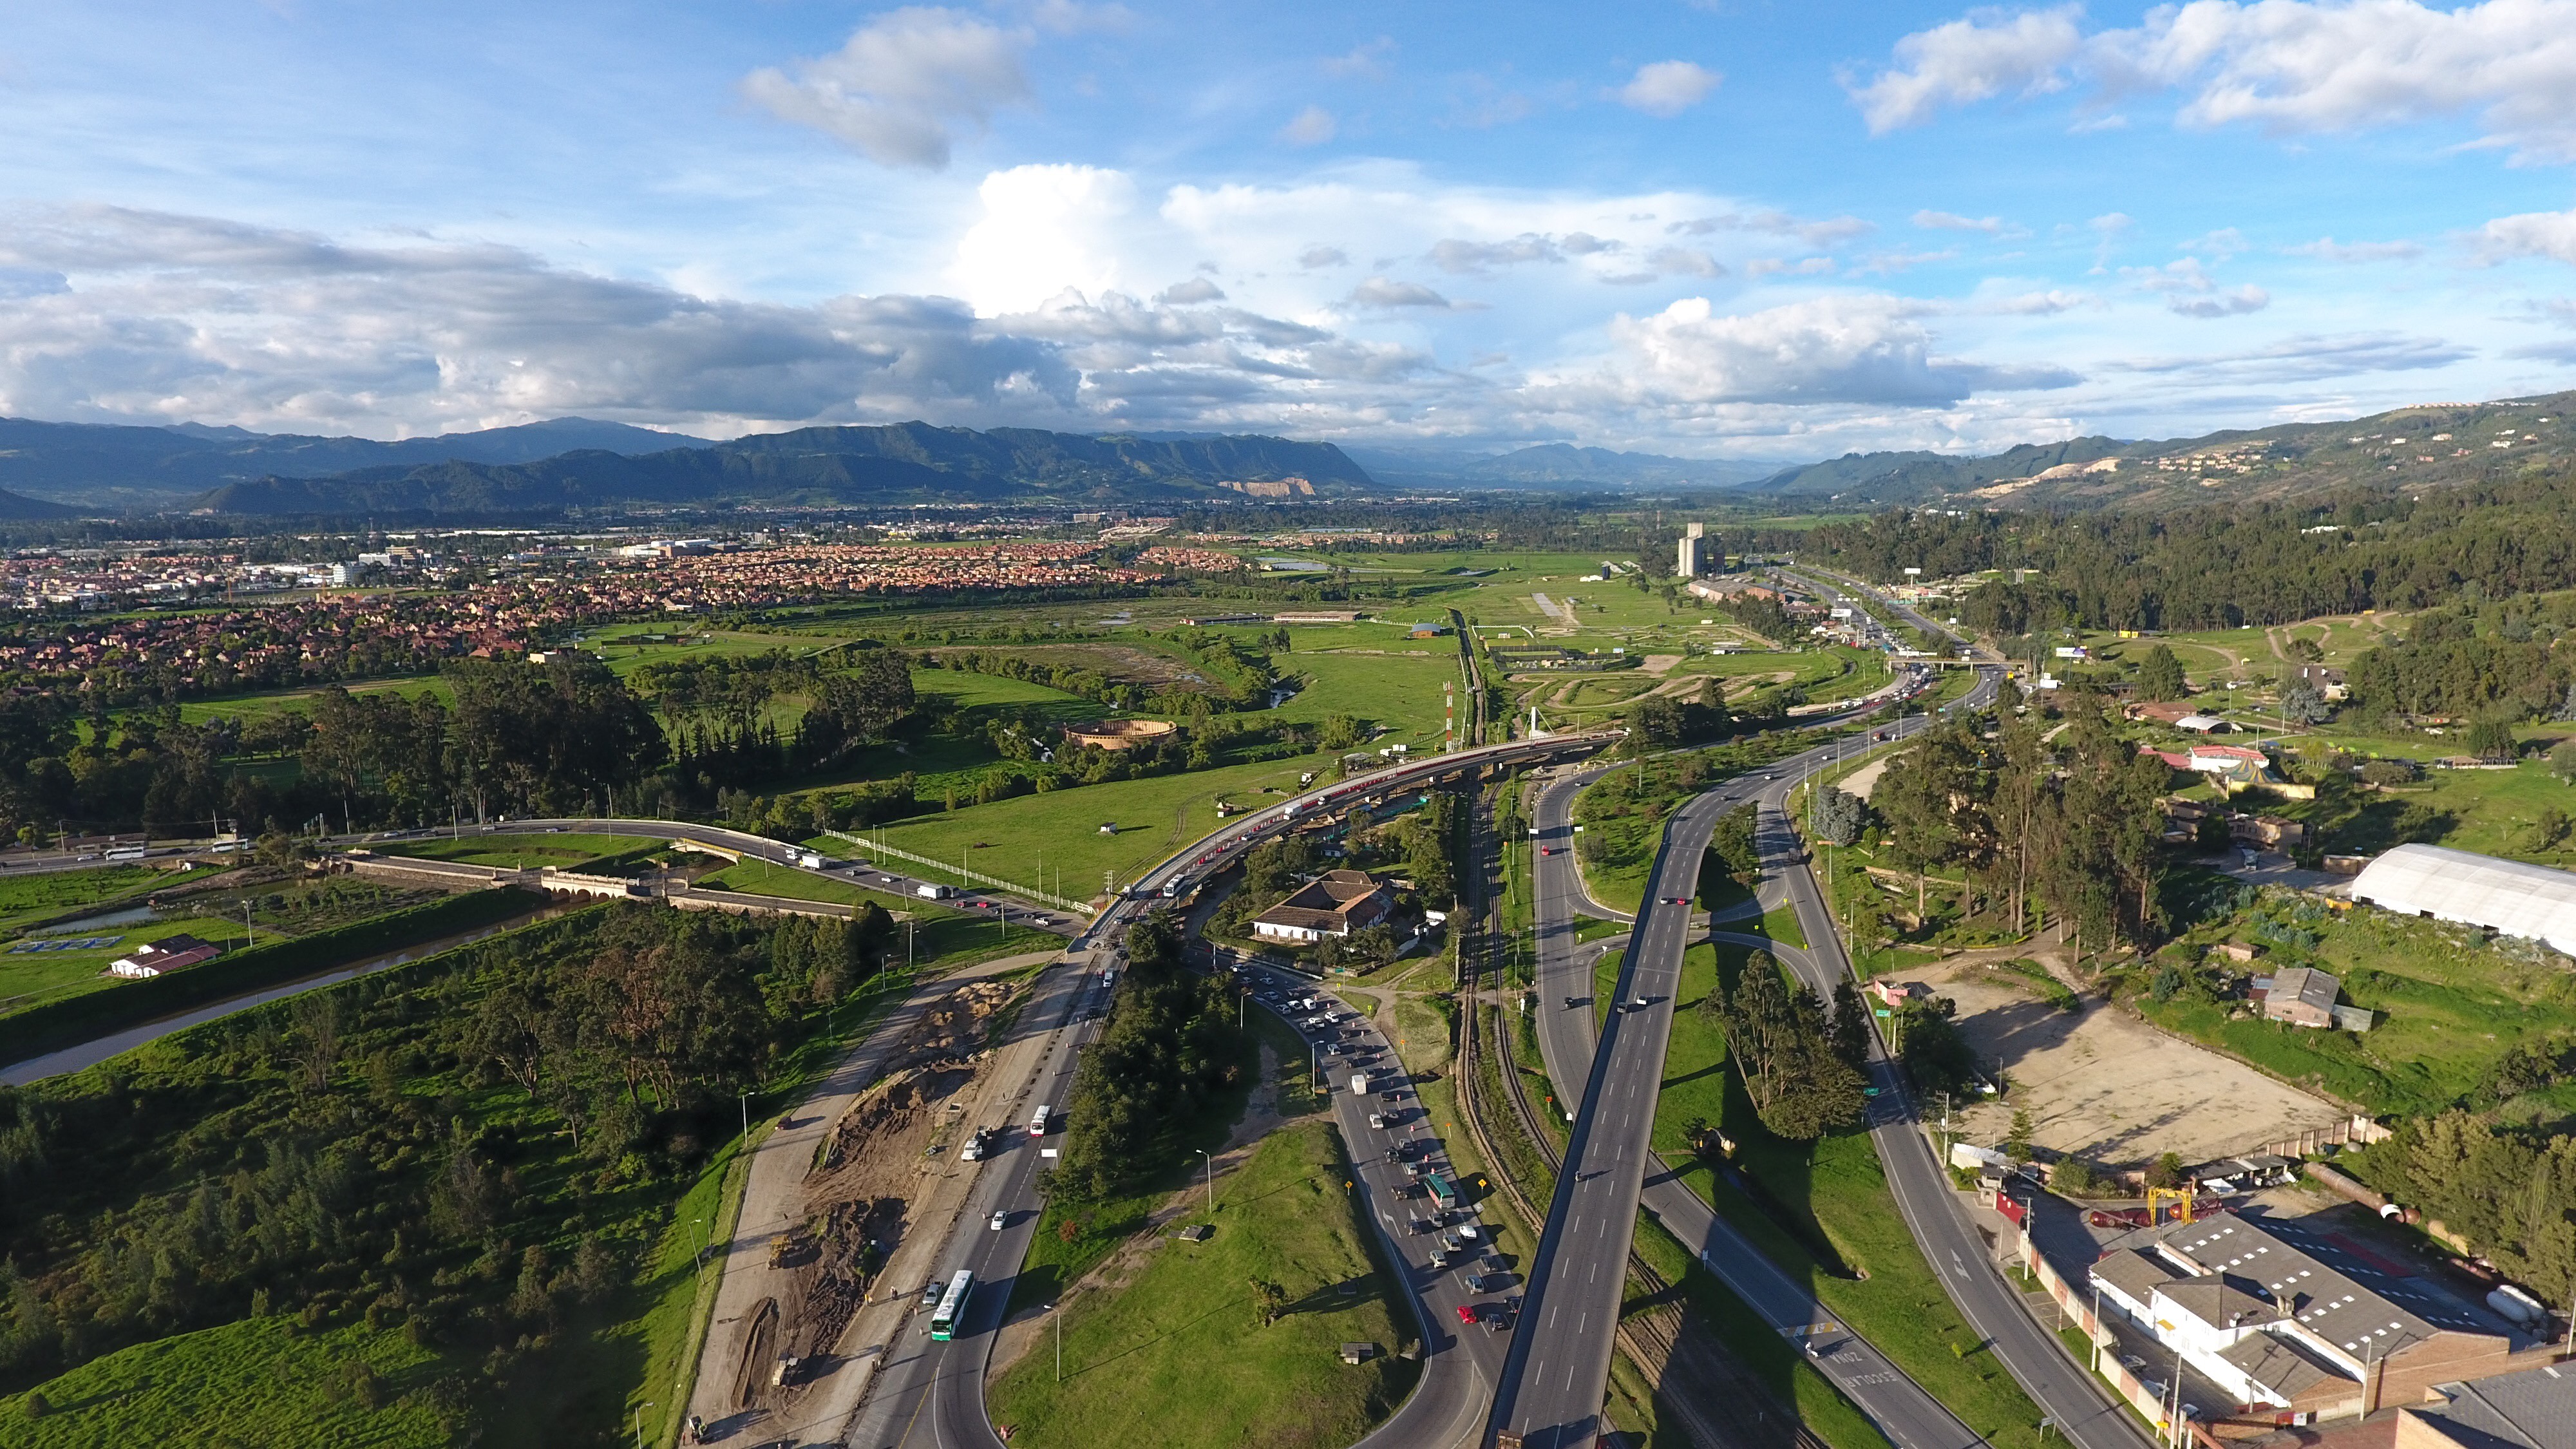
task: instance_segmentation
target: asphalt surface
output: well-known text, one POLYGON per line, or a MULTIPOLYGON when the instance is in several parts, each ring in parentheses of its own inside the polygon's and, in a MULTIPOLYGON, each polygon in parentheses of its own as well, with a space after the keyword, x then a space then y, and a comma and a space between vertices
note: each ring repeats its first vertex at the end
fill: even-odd
MULTIPOLYGON (((886 1346, 864 1403, 833 1442, 870 1449, 997 1449, 1003 1443, 986 1418, 983 1393, 986 1368, 1018 1274, 1041 1214, 1034 1181, 1048 1150, 1062 1142, 1060 1131, 1042 1140, 1017 1129, 1001 1134, 952 1226, 949 1243, 929 1281, 944 1284, 959 1270, 973 1272, 976 1284, 959 1331, 947 1342, 930 1338, 930 1313, 918 1304, 900 1332, 886 1346), (1007 1213, 1002 1231, 987 1226, 995 1210, 1007 1213)), ((1023 1099, 1022 1122, 1042 1103, 1061 1109, 1068 1099, 1079 1053, 1102 1029, 1089 1010, 1109 1004, 1098 972, 1063 973, 1036 1009, 1058 1013, 1054 1037, 1023 1099)))
MULTIPOLYGON (((1581 1099, 1545 1230, 1532 1265, 1526 1324, 1497 1396, 1493 1425, 1519 1435, 1527 1449, 1568 1449, 1591 1444, 1604 1427, 1600 1419, 1635 1220, 1648 1175, 1664 1176, 1649 1147, 1684 948, 1695 939, 1693 906, 1702 858, 1717 819, 1762 790, 1785 791, 1800 774, 1835 757, 1829 745, 1748 773, 1682 804, 1669 818, 1643 906, 1621 966, 1614 1002, 1588 1058, 1581 1099)), ((1559 1093, 1572 1097, 1573 1065, 1585 1052, 1567 1041, 1563 1018, 1576 1011, 1590 1019, 1594 992, 1587 964, 1573 953, 1570 928, 1541 938, 1542 978, 1553 964, 1554 984, 1541 984, 1542 1042, 1566 1070, 1559 1093)), ((1568 919, 1582 897, 1579 879, 1570 883, 1572 829, 1562 817, 1541 820, 1540 867, 1559 866, 1540 875, 1541 918, 1568 919)), ((1946 1449, 1963 1442, 1926 1401, 1889 1407, 1890 1423, 1922 1432, 1906 1449, 1946 1449)), ((1752 1287, 1756 1256, 1738 1240, 1722 1243, 1719 1261, 1738 1265, 1752 1287)), ((1773 1284, 1763 1300, 1794 1310, 1773 1284)), ((1921 729, 1919 717, 1890 728, 1891 735, 1921 729)))
MULTIPOLYGON (((1838 1386, 1899 1449, 1966 1449, 1981 1442, 1978 1436, 1864 1340, 1842 1328, 1805 1285, 1776 1266, 1692 1190, 1657 1166, 1648 1171, 1640 1202, 1770 1327, 1806 1347, 1812 1365, 1838 1386)), ((1616 918, 1590 900, 1572 852, 1571 809, 1575 792, 1604 772, 1596 769, 1562 776, 1540 791, 1534 812, 1534 895, 1542 1058, 1561 1098, 1569 1100, 1591 1073, 1595 1055, 1594 964, 1603 949, 1625 945, 1626 937, 1576 944, 1573 917, 1616 918)), ((1770 786, 1761 777, 1794 763, 1740 777, 1714 792, 1724 814, 1770 786)))

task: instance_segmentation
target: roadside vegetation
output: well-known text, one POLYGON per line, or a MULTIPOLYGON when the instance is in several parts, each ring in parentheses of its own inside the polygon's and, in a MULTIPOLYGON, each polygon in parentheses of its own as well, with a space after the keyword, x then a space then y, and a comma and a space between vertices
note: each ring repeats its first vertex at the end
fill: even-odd
POLYGON ((1390 1281, 1369 1249, 1369 1230, 1342 1184, 1350 1169, 1337 1131, 1324 1121, 1308 1121, 1274 1131, 1220 1184, 1217 1211, 1192 1210, 1182 1220, 1214 1228, 1203 1243, 1169 1238, 1151 1244, 1132 1278, 1117 1286, 1078 1295, 1063 1308, 1063 1381, 1057 1381, 1053 1341, 1042 1341, 995 1381, 988 1402, 993 1421, 1042 1444, 1095 1449, 1191 1449, 1237 1443, 1345 1449, 1401 1404, 1420 1368, 1397 1353, 1413 1341, 1390 1281), (1339 1360, 1340 1344, 1371 1344, 1374 1355, 1355 1367, 1339 1360))

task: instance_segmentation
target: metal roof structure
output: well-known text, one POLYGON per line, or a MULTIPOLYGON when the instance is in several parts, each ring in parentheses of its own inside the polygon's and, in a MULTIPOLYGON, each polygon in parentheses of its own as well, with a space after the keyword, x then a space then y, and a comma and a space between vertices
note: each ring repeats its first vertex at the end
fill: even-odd
POLYGON ((2374 858, 2353 881, 2351 897, 2396 912, 2481 927, 2508 935, 2541 941, 2558 951, 2576 955, 2576 873, 2429 845, 2408 843, 2374 858))

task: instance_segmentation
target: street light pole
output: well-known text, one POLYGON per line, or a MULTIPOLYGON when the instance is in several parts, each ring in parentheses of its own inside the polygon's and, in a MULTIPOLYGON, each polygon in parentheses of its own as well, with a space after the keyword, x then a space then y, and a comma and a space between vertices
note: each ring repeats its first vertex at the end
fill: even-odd
POLYGON ((640 1415, 642 1407, 656 1407, 653 1403, 647 1402, 638 1406, 635 1411, 635 1432, 637 1449, 643 1449, 643 1442, 640 1427, 640 1415))
POLYGON ((1202 1156, 1206 1174, 1206 1183, 1208 1199, 1208 1209, 1212 1217, 1215 1210, 1215 1201, 1213 1191, 1213 1173, 1212 1156, 1204 1149, 1197 1149, 1198 1155, 1202 1156))

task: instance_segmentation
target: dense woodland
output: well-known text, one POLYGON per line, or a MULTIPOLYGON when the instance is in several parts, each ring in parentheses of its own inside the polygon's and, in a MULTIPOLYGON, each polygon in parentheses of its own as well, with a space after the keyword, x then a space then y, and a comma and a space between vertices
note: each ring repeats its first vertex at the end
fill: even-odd
POLYGON ((2078 513, 1899 511, 1817 527, 1801 555, 1883 583, 1902 583, 1907 566, 1937 578, 1995 569, 2036 571, 2022 582, 1994 581, 1970 595, 1960 611, 1963 623, 1981 632, 2008 635, 2059 628, 2188 630, 2287 623, 2328 614, 2423 608, 2457 601, 2473 583, 2485 598, 2557 590, 2576 584, 2576 480, 2557 477, 2426 492, 2418 497, 2375 493, 2314 505, 2234 505, 2155 512, 2078 513))
POLYGON ((855 923, 757 920, 621 906, 594 908, 350 983, 237 1014, 100 1070, 0 1092, 0 1393, 128 1344, 253 1316, 282 1316, 305 1328, 362 1320, 440 1352, 435 1381, 399 1387, 437 1403, 459 1442, 613 1443, 618 1371, 592 1375, 596 1330, 637 1312, 635 1269, 685 1181, 736 1128, 735 1093, 753 1088, 879 964, 893 931, 881 911, 855 923))

